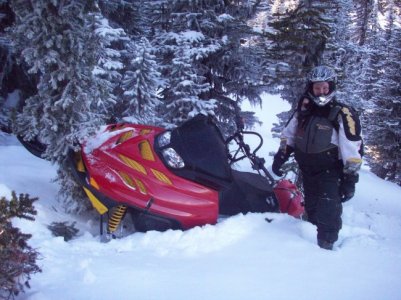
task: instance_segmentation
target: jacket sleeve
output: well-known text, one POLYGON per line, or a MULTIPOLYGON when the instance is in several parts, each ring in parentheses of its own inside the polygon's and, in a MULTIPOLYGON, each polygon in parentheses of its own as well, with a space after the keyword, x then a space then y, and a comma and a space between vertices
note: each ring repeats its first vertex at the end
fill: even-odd
POLYGON ((297 117, 297 113, 295 113, 287 124, 283 130, 281 134, 281 139, 280 148, 284 150, 286 146, 290 146, 290 147, 294 148, 295 144, 295 139, 296 129, 298 124, 297 117))
POLYGON ((359 120, 357 116, 353 111, 346 107, 344 107, 340 112, 338 116, 339 129, 338 132, 338 145, 341 156, 344 166, 344 173, 356 173, 359 169, 362 163, 362 158, 360 150, 362 145, 361 130, 359 120))

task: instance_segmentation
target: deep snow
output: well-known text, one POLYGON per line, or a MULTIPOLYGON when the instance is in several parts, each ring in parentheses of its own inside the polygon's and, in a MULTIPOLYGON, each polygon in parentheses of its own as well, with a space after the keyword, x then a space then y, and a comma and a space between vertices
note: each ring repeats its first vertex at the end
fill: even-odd
MULTIPOLYGON (((218 224, 195 228, 184 232, 180 231, 137 233, 106 243, 101 243, 97 234, 98 225, 97 221, 65 214, 56 199, 58 187, 53 181, 56 175, 56 167, 33 156, 22 147, 15 138, 1 134, 0 139, 0 196, 7 195, 13 190, 41 198, 36 203, 38 214, 35 221, 13 220, 25 232, 34 234, 29 244, 38 249, 42 256, 39 262, 43 272, 33 276, 30 282, 31 288, 16 299, 52 300, 57 299, 273 299, 362 299, 401 300, 400 282, 401 269, 401 187, 381 180, 364 167, 362 171, 354 199, 344 205, 343 228, 333 251, 322 250, 316 244, 316 230, 313 225, 286 215, 269 213, 240 215, 221 219, 218 224), (76 227, 80 229, 79 237, 66 243, 61 237, 53 237, 47 227, 49 223, 68 220, 77 222, 76 227), (266 217, 274 220, 270 223, 264 221, 266 217)), ((271 158, 266 154, 277 149, 279 141, 271 137, 270 130, 272 122, 276 121, 276 114, 289 108, 277 96, 264 95, 264 109, 252 108, 264 122, 263 126, 255 129, 265 136, 265 146, 260 153, 267 158, 267 165, 271 165, 271 158)))

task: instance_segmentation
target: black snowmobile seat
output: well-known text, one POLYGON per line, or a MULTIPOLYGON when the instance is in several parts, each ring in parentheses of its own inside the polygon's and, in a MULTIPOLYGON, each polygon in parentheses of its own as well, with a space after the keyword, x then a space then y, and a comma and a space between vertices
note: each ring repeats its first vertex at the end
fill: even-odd
POLYGON ((229 187, 221 191, 219 207, 220 214, 227 215, 234 215, 239 213, 258 212, 278 212, 278 207, 272 187, 266 178, 258 174, 247 172, 243 172, 235 170, 232 170, 233 182, 229 187))

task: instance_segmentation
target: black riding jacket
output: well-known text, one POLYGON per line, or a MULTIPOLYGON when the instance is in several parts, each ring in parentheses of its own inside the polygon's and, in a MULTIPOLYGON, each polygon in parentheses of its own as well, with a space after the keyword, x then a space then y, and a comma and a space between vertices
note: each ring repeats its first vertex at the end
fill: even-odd
POLYGON ((333 101, 325 106, 319 107, 308 99, 301 99, 298 110, 287 124, 282 133, 282 145, 288 145, 295 149, 295 157, 301 168, 304 166, 314 166, 318 169, 323 168, 332 168, 349 163, 361 163, 361 155, 360 151, 362 141, 359 120, 353 110, 346 106, 335 101, 333 101), (303 102, 307 102, 306 106, 303 102))

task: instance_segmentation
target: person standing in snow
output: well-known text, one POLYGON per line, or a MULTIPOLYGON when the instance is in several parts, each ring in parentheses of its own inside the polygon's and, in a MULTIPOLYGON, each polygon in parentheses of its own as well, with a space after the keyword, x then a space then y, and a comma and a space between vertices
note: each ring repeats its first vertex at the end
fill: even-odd
POLYGON ((286 125, 281 135, 280 147, 274 158, 272 169, 277 176, 282 176, 281 166, 285 163, 293 152, 302 174, 305 199, 305 208, 307 220, 317 226, 317 242, 321 248, 332 250, 342 226, 341 216, 342 212, 342 203, 352 198, 355 192, 355 185, 358 181, 358 174, 362 161, 362 142, 360 120, 352 108, 338 102, 335 97, 336 89, 336 74, 332 68, 325 66, 317 66, 309 73, 306 93, 301 98, 295 112, 286 125))

